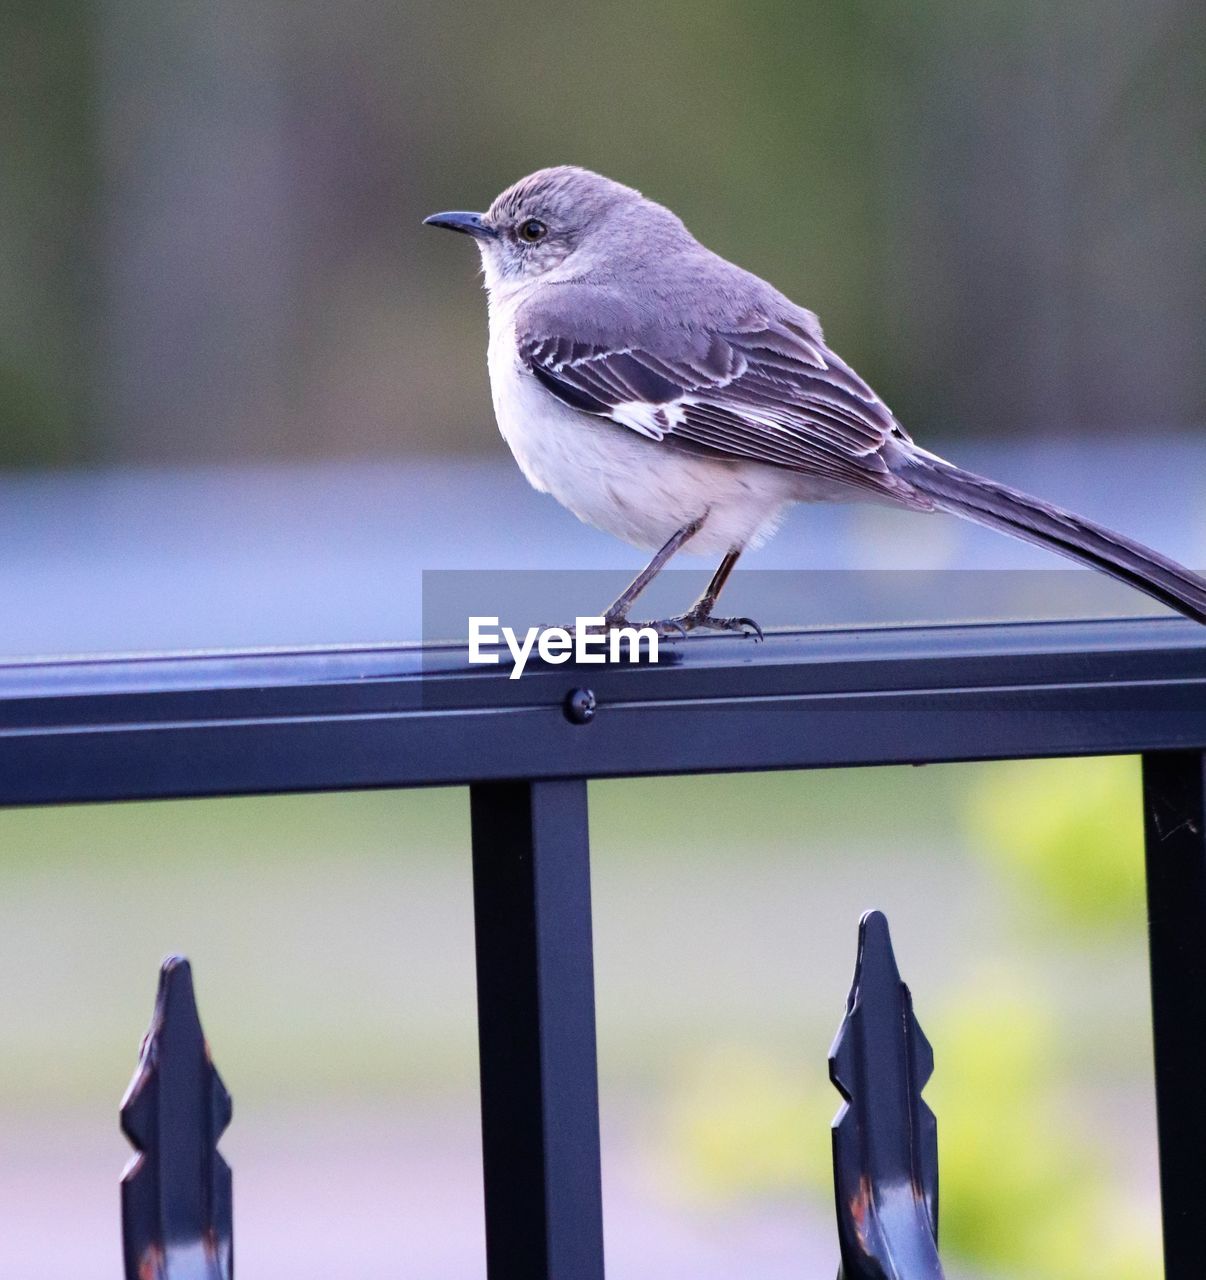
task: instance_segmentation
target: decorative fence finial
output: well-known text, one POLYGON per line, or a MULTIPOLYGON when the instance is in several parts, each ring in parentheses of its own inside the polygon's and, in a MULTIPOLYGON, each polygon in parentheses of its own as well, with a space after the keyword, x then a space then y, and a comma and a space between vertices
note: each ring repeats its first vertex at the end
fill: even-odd
POLYGON ((189 962, 174 955, 162 964, 153 1019, 141 1046, 140 1061, 121 1105, 121 1128, 137 1151, 122 1176, 122 1210, 126 1280, 233 1280, 231 1171, 216 1146, 232 1115, 231 1099, 211 1061, 197 1012, 189 962))
POLYGON ((938 1174, 936 1120, 920 1095, 933 1070, 933 1052, 914 1016, 910 992, 899 976, 885 915, 872 910, 860 922, 858 956, 846 1013, 830 1054, 830 1077, 845 1100, 832 1126, 836 1202, 842 1265, 838 1280, 942 1280, 943 1273, 937 1250, 938 1174))

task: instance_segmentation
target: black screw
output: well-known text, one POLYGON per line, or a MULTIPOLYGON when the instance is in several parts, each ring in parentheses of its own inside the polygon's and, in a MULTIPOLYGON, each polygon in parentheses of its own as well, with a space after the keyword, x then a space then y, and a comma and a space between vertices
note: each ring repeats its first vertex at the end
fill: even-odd
POLYGON ((589 723, 594 717, 597 706, 596 696, 591 689, 576 688, 568 694, 564 704, 564 711, 567 718, 572 723, 581 725, 589 723))

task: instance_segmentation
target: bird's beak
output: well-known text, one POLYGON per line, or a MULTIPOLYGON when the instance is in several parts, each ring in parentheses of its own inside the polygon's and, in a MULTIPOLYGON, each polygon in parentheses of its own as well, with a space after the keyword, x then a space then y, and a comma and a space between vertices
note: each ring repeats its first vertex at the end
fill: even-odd
POLYGON ((464 233, 479 239, 497 239, 497 232, 486 224, 482 214, 474 212, 444 212, 431 215, 424 219, 424 225, 430 225, 464 233))

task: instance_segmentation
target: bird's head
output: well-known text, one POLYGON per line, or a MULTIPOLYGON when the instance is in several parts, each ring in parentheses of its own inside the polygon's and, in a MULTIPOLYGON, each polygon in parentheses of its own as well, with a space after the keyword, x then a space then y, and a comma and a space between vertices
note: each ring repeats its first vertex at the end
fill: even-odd
POLYGON ((481 252, 487 288, 492 291, 534 282, 555 273, 561 277, 589 272, 608 273, 609 259, 647 248, 650 234, 684 233, 681 222, 670 211, 645 199, 639 192, 596 173, 574 166, 558 166, 531 173, 502 192, 485 213, 447 212, 426 217, 425 223, 474 236, 481 252))

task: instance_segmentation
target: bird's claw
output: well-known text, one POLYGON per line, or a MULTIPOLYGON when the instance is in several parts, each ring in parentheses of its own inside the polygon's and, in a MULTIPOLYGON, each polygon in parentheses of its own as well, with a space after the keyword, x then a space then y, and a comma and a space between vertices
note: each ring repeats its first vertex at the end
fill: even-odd
POLYGON ((660 638, 669 639, 686 639, 690 629, 684 618, 676 617, 668 619, 649 622, 642 625, 654 629, 660 638))
POLYGON ((707 629, 728 632, 734 632, 750 636, 758 642, 764 641, 764 634, 759 624, 751 618, 743 616, 717 617, 705 615, 697 619, 695 626, 707 629))
POLYGON ((705 614, 689 613, 674 618, 641 624, 654 628, 662 638, 685 638, 690 631, 707 630, 738 633, 752 636, 757 642, 764 639, 763 631, 756 621, 748 617, 717 617, 705 614))
MULTIPOLYGON (((756 641, 764 641, 764 635, 761 627, 753 618, 739 616, 731 617, 718 617, 703 613, 690 612, 670 618, 638 622, 632 622, 624 615, 605 615, 601 626, 594 625, 585 629, 590 634, 600 633, 605 634, 619 628, 652 629, 660 639, 676 640, 686 639, 690 632, 700 630, 736 633, 752 636, 756 641)), ((578 628, 573 626, 561 628, 576 636, 578 628)), ((541 626, 541 631, 553 628, 541 626)))

